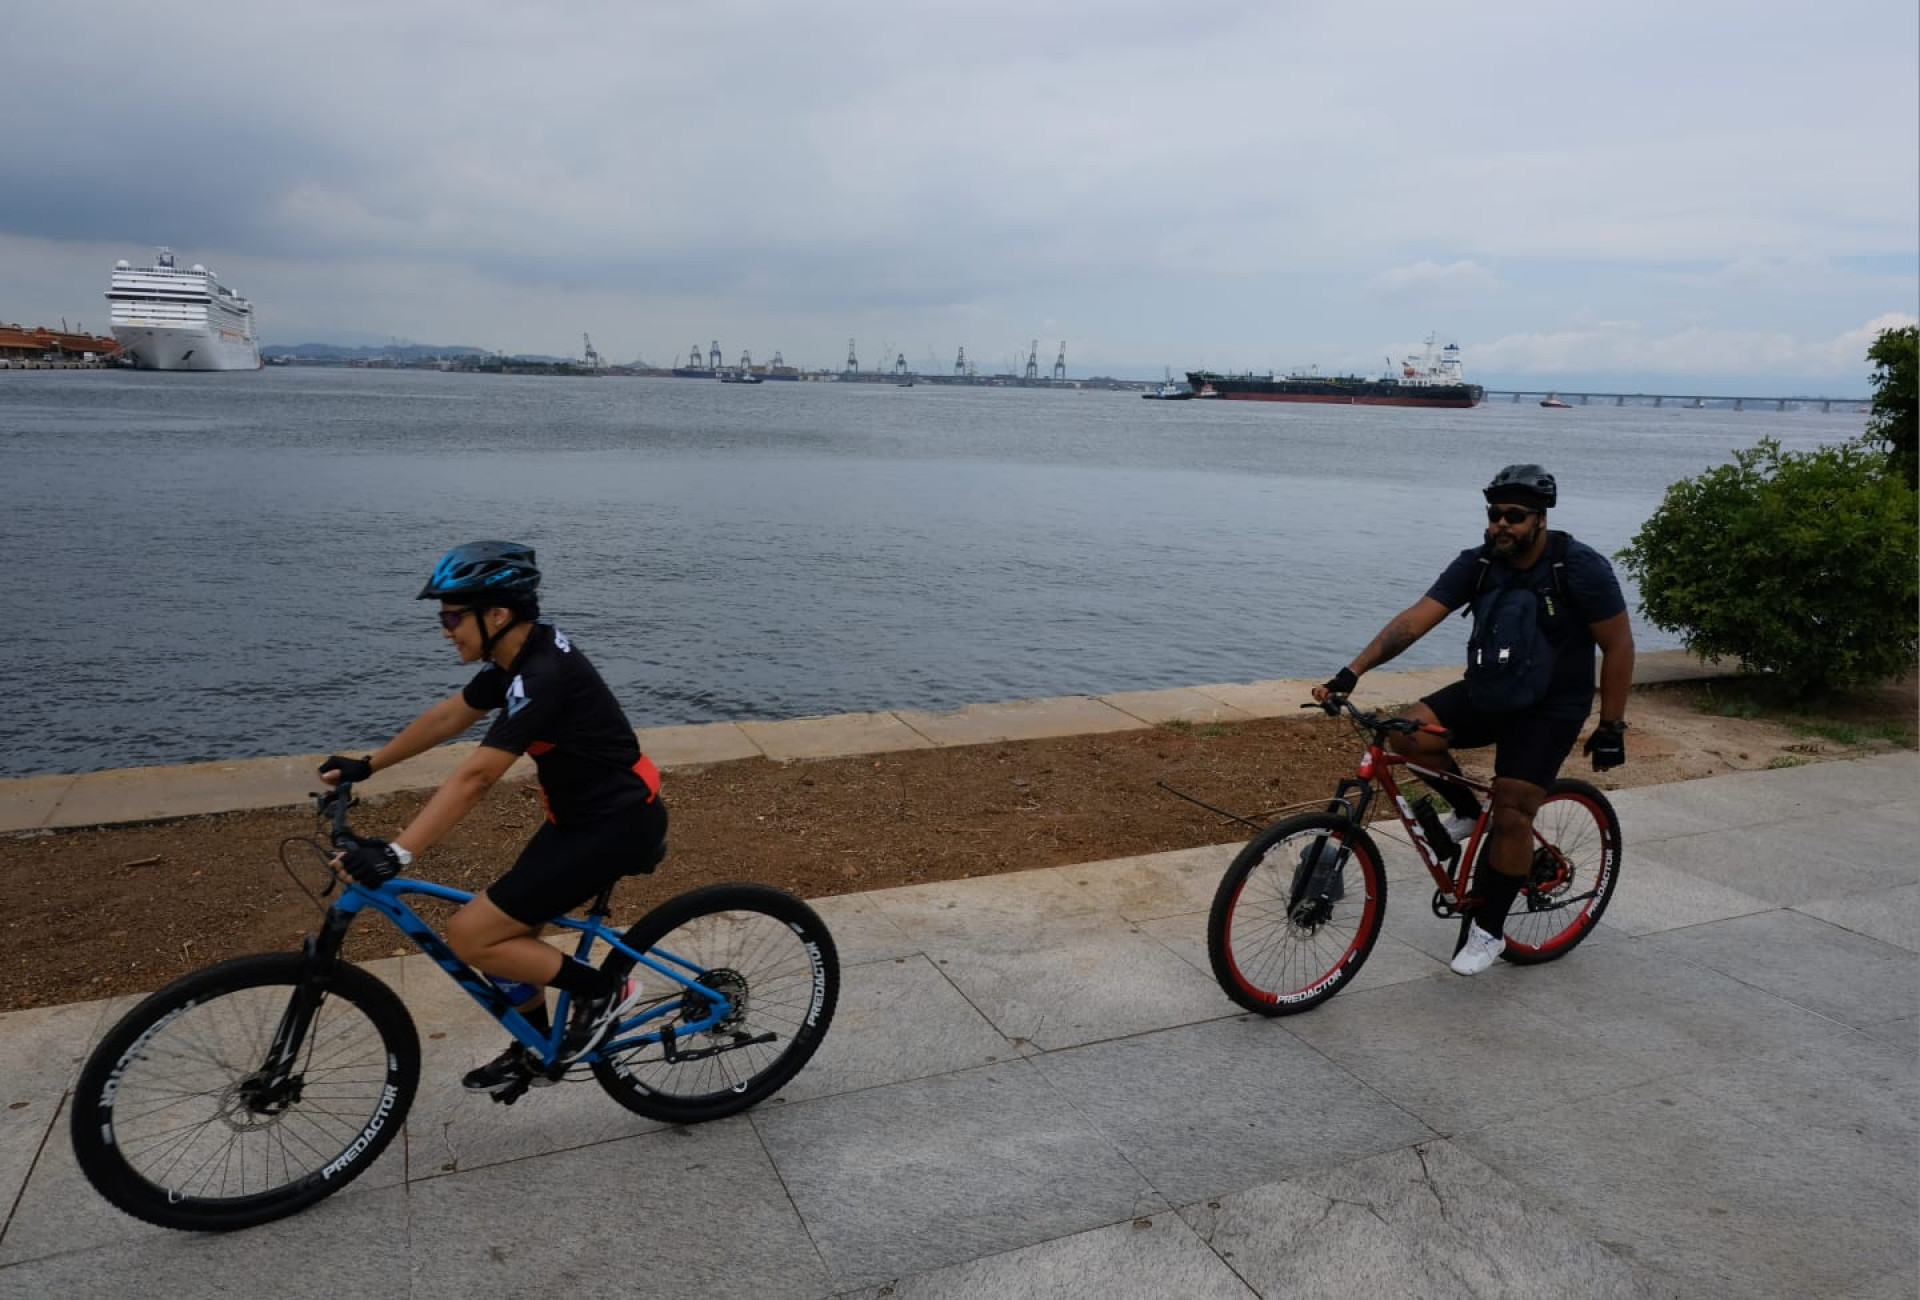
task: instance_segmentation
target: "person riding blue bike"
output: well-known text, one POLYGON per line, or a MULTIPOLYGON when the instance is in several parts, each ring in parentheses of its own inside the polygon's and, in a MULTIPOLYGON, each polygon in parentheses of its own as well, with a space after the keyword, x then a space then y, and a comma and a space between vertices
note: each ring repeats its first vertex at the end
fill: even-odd
MULTIPOLYGON (((1449 738, 1423 733, 1389 738, 1395 750, 1444 771, 1461 772, 1450 749, 1495 746, 1491 828, 1474 877, 1478 905, 1451 970, 1469 976, 1488 970, 1505 946, 1504 922, 1531 869, 1532 822, 1594 705, 1596 646, 1600 653, 1598 723, 1583 748, 1597 771, 1625 763, 1625 715, 1636 653, 1625 602, 1613 567, 1601 553, 1547 526, 1547 511, 1557 505, 1557 481, 1538 464, 1503 467, 1483 491, 1488 514, 1482 545, 1458 554, 1420 600, 1390 620, 1353 661, 1311 692, 1317 702, 1352 693, 1361 674, 1400 655, 1455 610, 1471 605, 1476 621, 1466 678, 1421 699, 1404 716, 1447 729, 1449 738)), ((1462 843, 1482 811, 1477 798, 1466 786, 1440 780, 1428 782, 1454 811, 1445 828, 1462 843)))
MULTIPOLYGON (((389 880, 448 833, 524 753, 533 759, 547 817, 509 870, 456 912, 446 926, 447 941, 458 957, 495 979, 538 1029, 548 1030, 547 987, 572 993, 574 1009, 556 1064, 566 1064, 591 1051, 640 996, 639 986, 564 956, 538 938, 544 923, 575 908, 624 875, 650 870, 663 854, 667 820, 658 773, 610 690, 577 646, 539 612, 540 574, 532 547, 508 541, 479 541, 453 548, 440 559, 417 598, 440 600, 439 624, 464 662, 484 665, 462 690, 430 707, 364 759, 332 755, 319 768, 326 783, 358 782, 459 735, 490 713, 498 714, 475 750, 439 787, 404 829, 389 841, 365 837, 333 860, 336 869, 369 886, 389 880)), ((496 1058, 466 1074, 463 1085, 494 1094, 524 1082, 551 1083, 517 1040, 496 1058)))

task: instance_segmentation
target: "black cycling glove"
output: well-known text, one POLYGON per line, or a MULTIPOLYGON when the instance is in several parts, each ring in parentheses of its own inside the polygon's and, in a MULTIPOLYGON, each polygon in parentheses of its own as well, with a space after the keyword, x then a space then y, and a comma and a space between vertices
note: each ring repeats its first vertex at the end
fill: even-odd
POLYGON ((319 771, 322 776, 330 772, 338 772, 344 781, 356 784, 370 779, 373 773, 369 758, 356 758, 334 755, 328 757, 320 766, 319 771))
POLYGON ((376 887, 392 879, 412 858, 388 842, 380 839, 358 839, 342 853, 344 868, 353 879, 362 885, 376 887))
POLYGON ((1626 762, 1624 739, 1625 724, 1602 721, 1585 744, 1583 752, 1591 757, 1593 771, 1603 771, 1618 767, 1626 762))
POLYGON ((1349 696, 1357 685, 1358 677, 1350 667, 1342 667, 1335 675, 1324 684, 1324 689, 1332 695, 1349 696))

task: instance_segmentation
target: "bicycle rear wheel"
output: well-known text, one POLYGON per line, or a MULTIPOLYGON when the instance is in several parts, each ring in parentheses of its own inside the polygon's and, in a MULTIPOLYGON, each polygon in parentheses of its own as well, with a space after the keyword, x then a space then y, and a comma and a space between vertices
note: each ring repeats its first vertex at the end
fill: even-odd
POLYGON ((1622 839, 1617 816, 1603 793, 1586 782, 1573 779, 1557 779, 1534 819, 1535 846, 1528 883, 1517 897, 1504 923, 1508 942, 1501 956, 1516 964, 1540 964, 1566 955, 1592 931, 1607 907, 1618 880, 1622 839))
POLYGON ((1207 925, 1209 959, 1216 979, 1231 999, 1248 1010, 1267 1016, 1298 1014, 1319 1005, 1355 978, 1383 927, 1387 882, 1378 848, 1364 829, 1329 813, 1310 813, 1288 818, 1260 831, 1237 855, 1218 887, 1207 925))
POLYGON ((624 1033, 673 1029, 672 1050, 662 1041, 622 1048, 619 1029, 592 1068, 596 1080, 617 1102, 649 1118, 680 1124, 718 1119, 748 1109, 786 1084, 814 1054, 829 1026, 836 1005, 840 978, 836 948, 821 918, 802 900, 767 886, 737 883, 706 886, 669 901, 636 922, 623 936, 624 942, 724 996, 731 1006, 723 1020, 703 1031, 683 1034, 677 1030, 710 1017, 710 1000, 616 950, 601 967, 620 979, 635 974, 646 991, 634 1014, 665 1013, 643 1023, 625 1022, 624 1033))
POLYGON ((221 1231, 253 1226, 293 1213, 339 1190, 373 1163, 404 1123, 419 1077, 419 1038, 405 1007, 386 985, 361 968, 341 963, 330 973, 297 1054, 293 1075, 275 1086, 262 1071, 308 963, 304 955, 289 953, 241 957, 185 976, 141 1001, 95 1048, 79 1076, 72 1103, 71 1136, 79 1168, 103 1197, 128 1214, 168 1228, 221 1231))

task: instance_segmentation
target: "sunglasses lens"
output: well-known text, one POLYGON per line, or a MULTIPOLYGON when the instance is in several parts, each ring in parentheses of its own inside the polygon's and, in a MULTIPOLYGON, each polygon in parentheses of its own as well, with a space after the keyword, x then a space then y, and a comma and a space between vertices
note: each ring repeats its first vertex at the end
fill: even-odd
POLYGON ((457 628, 461 620, 469 611, 464 609, 457 610, 444 610, 439 612, 439 620, 443 628, 450 631, 457 628))
POLYGON ((1529 518, 1532 512, 1523 509, 1515 508, 1489 507, 1487 511, 1488 522, 1503 522, 1509 525, 1517 526, 1529 518))

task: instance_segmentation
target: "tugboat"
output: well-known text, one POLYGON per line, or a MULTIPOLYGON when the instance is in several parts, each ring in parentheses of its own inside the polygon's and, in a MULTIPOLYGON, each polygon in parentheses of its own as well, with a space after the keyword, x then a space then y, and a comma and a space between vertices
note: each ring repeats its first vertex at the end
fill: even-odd
POLYGON ((1550 393, 1547 397, 1540 401, 1539 405, 1544 408, 1561 409, 1570 409, 1569 404, 1558 399, 1557 393, 1550 393))
POLYGON ((1195 396, 1194 388, 1189 384, 1177 384, 1169 380, 1155 389, 1142 393, 1143 400, 1188 400, 1195 396))

